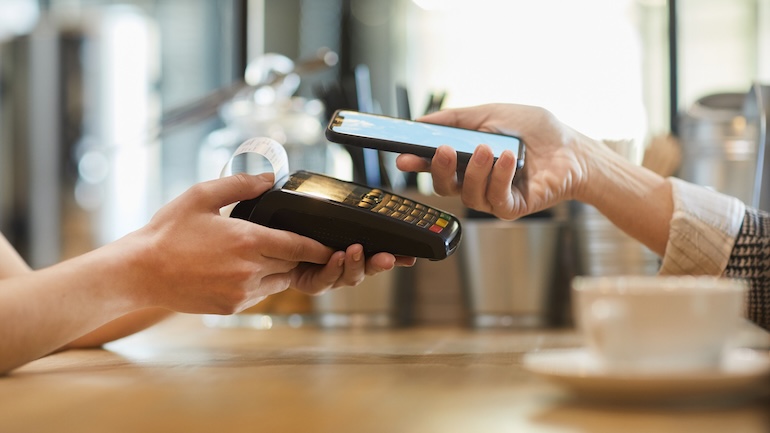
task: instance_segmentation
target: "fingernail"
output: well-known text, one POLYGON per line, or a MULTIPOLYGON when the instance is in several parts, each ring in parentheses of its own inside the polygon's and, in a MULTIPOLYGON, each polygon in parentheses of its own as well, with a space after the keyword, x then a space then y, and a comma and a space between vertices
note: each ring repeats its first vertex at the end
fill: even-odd
POLYGON ((501 165, 502 167, 507 169, 513 167, 515 158, 510 150, 505 150, 498 159, 497 164, 501 165))
POLYGON ((489 160, 489 155, 486 151, 482 151, 478 150, 473 154, 473 160, 476 165, 485 165, 489 160))
POLYGON ((257 175, 257 177, 261 180, 269 182, 272 182, 274 179, 274 174, 272 173, 262 173, 257 175))

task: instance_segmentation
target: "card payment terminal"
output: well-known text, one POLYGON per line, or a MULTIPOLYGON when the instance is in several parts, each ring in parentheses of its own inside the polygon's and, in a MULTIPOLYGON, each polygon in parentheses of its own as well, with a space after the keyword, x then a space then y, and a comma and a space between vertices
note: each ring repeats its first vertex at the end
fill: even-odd
POLYGON ((291 231, 314 239, 337 250, 343 250, 353 243, 361 243, 367 257, 381 251, 396 255, 417 257, 439 260, 446 258, 454 252, 461 240, 461 225, 455 216, 388 191, 305 171, 299 171, 277 181, 273 188, 256 198, 238 203, 232 211, 231 216, 273 228, 291 231))

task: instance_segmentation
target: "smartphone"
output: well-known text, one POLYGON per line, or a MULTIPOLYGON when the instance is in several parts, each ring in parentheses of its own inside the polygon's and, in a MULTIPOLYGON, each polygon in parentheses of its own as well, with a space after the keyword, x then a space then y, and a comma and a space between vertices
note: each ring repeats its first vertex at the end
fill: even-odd
POLYGON ((440 145, 449 145, 457 151, 458 159, 458 170, 466 166, 475 148, 480 144, 487 144, 492 150, 496 160, 504 150, 511 150, 517 157, 517 169, 523 168, 525 159, 525 145, 519 137, 421 122, 342 109, 335 112, 326 128, 325 135, 328 140, 337 143, 400 153, 412 154, 431 159, 440 145))
POLYGON ((307 171, 299 171, 277 181, 274 187, 255 199, 238 202, 230 216, 273 228, 291 231, 316 240, 337 250, 345 250, 350 244, 359 243, 363 245, 365 255, 370 256, 379 252, 389 252, 395 255, 441 260, 446 258, 455 251, 461 239, 461 226, 458 218, 447 212, 423 204, 389 191, 354 183, 307 171))

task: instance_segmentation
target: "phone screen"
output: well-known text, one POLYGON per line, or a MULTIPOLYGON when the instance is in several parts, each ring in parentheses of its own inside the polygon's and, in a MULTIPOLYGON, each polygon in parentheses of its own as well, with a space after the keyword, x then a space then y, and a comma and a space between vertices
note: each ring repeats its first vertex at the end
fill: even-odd
POLYGON ((457 151, 471 154, 479 144, 487 144, 492 150, 496 158, 505 150, 510 150, 519 158, 520 152, 521 140, 517 137, 426 123, 391 117, 351 111, 340 110, 329 125, 329 129, 335 133, 358 137, 436 148, 441 145, 449 145, 457 151))

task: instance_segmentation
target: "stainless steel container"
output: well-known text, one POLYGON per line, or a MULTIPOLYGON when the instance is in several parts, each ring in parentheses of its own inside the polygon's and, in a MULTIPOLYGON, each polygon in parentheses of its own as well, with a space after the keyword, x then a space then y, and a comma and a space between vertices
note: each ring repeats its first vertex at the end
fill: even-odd
POLYGON ((317 321, 320 326, 326 328, 374 328, 391 327, 396 325, 396 311, 394 287, 396 283, 397 270, 368 277, 360 284, 354 287, 344 287, 333 290, 313 298, 314 309, 317 321))
POLYGON ((457 251, 460 256, 461 274, 472 326, 481 328, 498 327, 539 327, 549 325, 554 309, 559 307, 555 296, 559 274, 567 270, 561 268, 558 253, 564 224, 556 219, 535 219, 512 222, 493 219, 470 219, 463 222, 464 238, 457 251))
POLYGON ((645 246, 615 226, 595 208, 589 205, 575 202, 571 204, 571 227, 574 238, 574 256, 578 275, 604 276, 609 275, 653 275, 657 273, 660 263, 660 258, 645 246))

